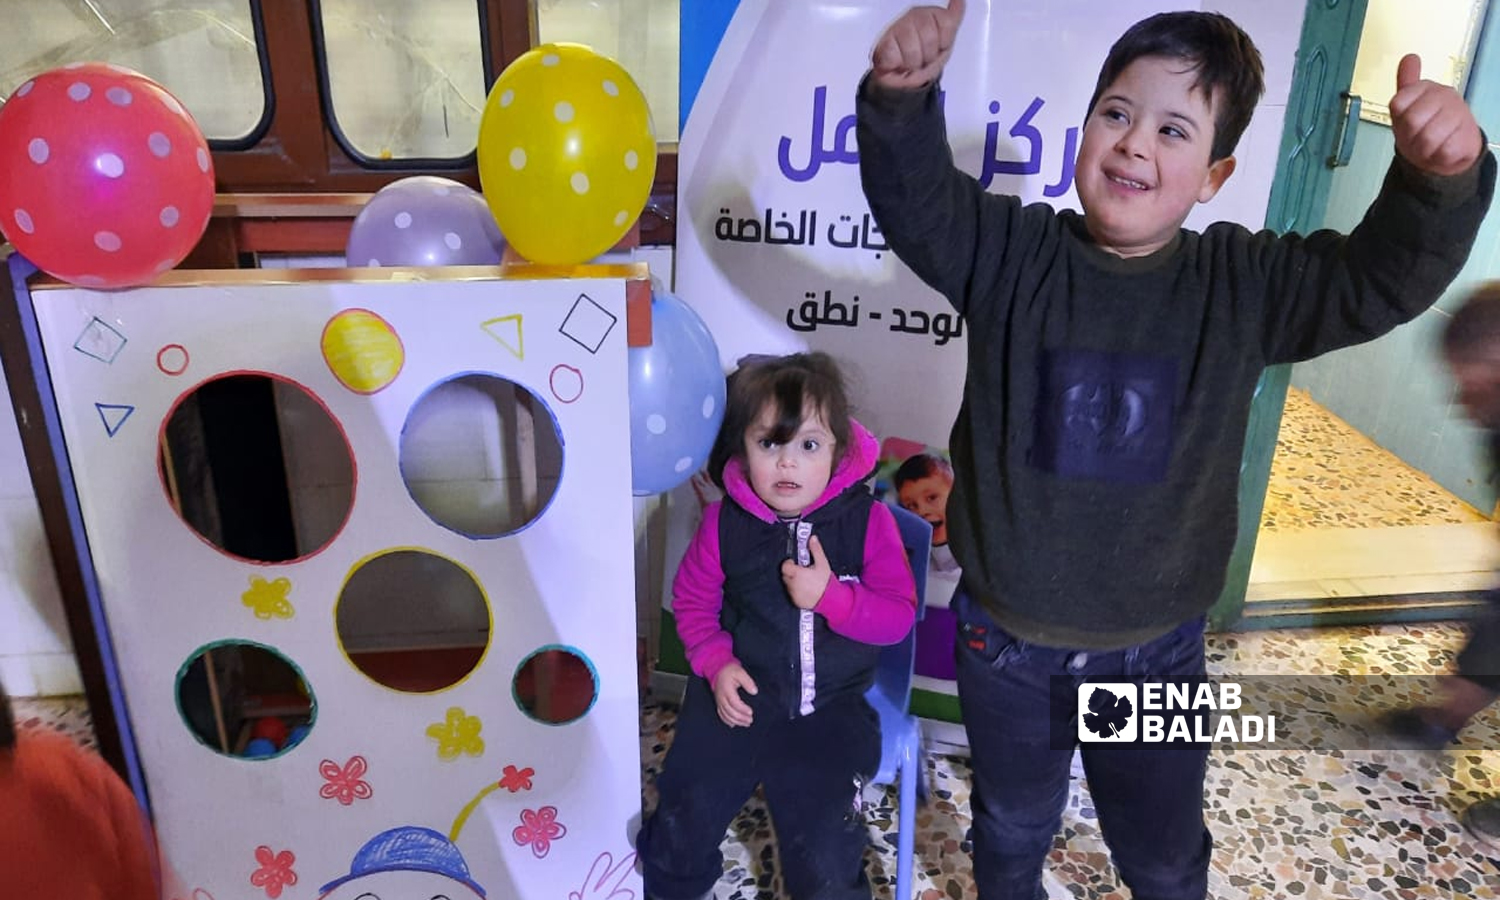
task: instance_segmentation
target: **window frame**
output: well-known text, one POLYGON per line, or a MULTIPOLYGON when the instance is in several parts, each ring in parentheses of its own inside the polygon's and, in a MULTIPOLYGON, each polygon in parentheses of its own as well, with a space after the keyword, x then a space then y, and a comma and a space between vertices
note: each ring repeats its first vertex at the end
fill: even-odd
MULTIPOLYGON (((415 175, 441 175, 480 189, 477 164, 472 155, 460 160, 396 160, 365 163, 350 156, 343 147, 331 119, 326 58, 319 43, 318 0, 278 3, 250 0, 261 40, 268 115, 252 144, 212 146, 218 191, 229 194, 282 193, 373 193, 394 180, 415 175)), ((536 12, 531 0, 475 0, 482 25, 480 38, 484 55, 486 91, 508 64, 535 45, 538 32, 536 12)), ((676 143, 658 144, 658 162, 651 197, 640 223, 642 244, 675 244, 676 143)))

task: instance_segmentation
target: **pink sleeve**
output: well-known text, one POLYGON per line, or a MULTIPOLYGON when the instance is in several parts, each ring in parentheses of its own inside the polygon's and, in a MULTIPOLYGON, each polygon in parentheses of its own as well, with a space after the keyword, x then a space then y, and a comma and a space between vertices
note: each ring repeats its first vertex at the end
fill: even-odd
POLYGON ((720 558, 718 523, 721 503, 713 503, 705 508, 702 521, 681 561, 673 583, 673 611, 677 629, 692 671, 711 682, 724 665, 735 662, 730 634, 721 627, 723 573, 720 558))
POLYGON ((814 610, 824 616, 832 630, 846 637, 866 643, 880 645, 894 644, 903 639, 914 624, 916 607, 915 582, 894 516, 883 503, 874 503, 871 509, 865 542, 863 568, 859 581, 842 581, 832 579, 814 610))

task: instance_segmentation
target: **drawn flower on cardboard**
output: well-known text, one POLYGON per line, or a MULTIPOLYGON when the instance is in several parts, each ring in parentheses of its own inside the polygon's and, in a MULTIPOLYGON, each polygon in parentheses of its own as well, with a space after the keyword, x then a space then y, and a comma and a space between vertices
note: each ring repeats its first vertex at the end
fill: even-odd
POLYGON ((319 768, 321 776, 329 782, 321 787, 319 793, 321 798, 337 800, 343 806, 350 806, 356 800, 368 799, 373 796, 373 788, 362 777, 368 770, 368 763, 364 757, 357 755, 350 758, 342 768, 335 761, 326 759, 321 762, 319 768))
POLYGON ((483 754, 485 746, 480 734, 483 722, 476 716, 468 716, 461 707, 450 707, 447 711, 445 722, 430 724, 426 729, 425 734, 438 742, 438 757, 443 760, 453 760, 464 754, 477 757, 483 754))
POLYGON ((294 609, 288 598, 292 583, 287 577, 281 577, 269 582, 258 576, 251 576, 251 586, 242 596, 243 604, 253 610, 256 617, 263 620, 275 618, 289 619, 294 616, 294 609))
POLYGON ((515 765, 508 765, 504 768, 502 777, 498 783, 499 787, 505 788, 513 793, 523 790, 532 790, 532 784, 531 780, 535 773, 531 767, 518 770, 515 765))
POLYGON ((529 845, 537 858, 546 858, 551 848, 551 842, 560 839, 566 835, 566 827, 557 821, 557 811, 555 807, 546 806, 536 810, 523 810, 520 815, 522 824, 513 830, 513 838, 518 845, 523 846, 529 845))
POLYGON ((285 887, 296 884, 299 878, 292 867, 295 863, 295 856, 289 849, 276 853, 269 846, 261 845, 255 849, 255 857, 260 866, 251 876, 250 881, 253 886, 263 888, 267 896, 273 900, 280 897, 285 887))

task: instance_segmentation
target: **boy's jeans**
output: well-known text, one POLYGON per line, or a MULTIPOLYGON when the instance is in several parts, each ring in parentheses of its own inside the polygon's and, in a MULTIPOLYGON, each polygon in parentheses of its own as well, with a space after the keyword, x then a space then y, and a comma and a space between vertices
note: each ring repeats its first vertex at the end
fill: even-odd
MULTIPOLYGON (((960 588, 953 601, 958 620, 957 679, 962 715, 970 743, 973 769, 973 871, 981 900, 1031 900, 1045 896, 1040 882, 1043 863, 1059 830, 1068 793, 1069 769, 1078 734, 1077 686, 1085 682, 1165 682, 1194 684, 1206 680, 1201 617, 1149 643, 1116 651, 1078 651, 1030 645, 998 629, 981 607, 960 588)), ((1084 743, 1080 751, 1094 807, 1117 869, 1136 900, 1200 900, 1204 899, 1212 840, 1203 819, 1203 793, 1208 743, 1084 743)))

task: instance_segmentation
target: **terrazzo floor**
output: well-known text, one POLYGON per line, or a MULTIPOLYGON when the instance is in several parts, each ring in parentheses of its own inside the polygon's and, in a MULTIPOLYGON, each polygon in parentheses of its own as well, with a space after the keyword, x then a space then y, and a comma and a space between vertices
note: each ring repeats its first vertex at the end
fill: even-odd
POLYGON ((1482 522, 1485 516, 1441 487, 1427 475, 1404 465, 1391 454, 1313 401, 1305 391, 1295 388, 1288 390, 1261 521, 1262 531, 1281 532, 1326 528, 1361 528, 1482 522))

